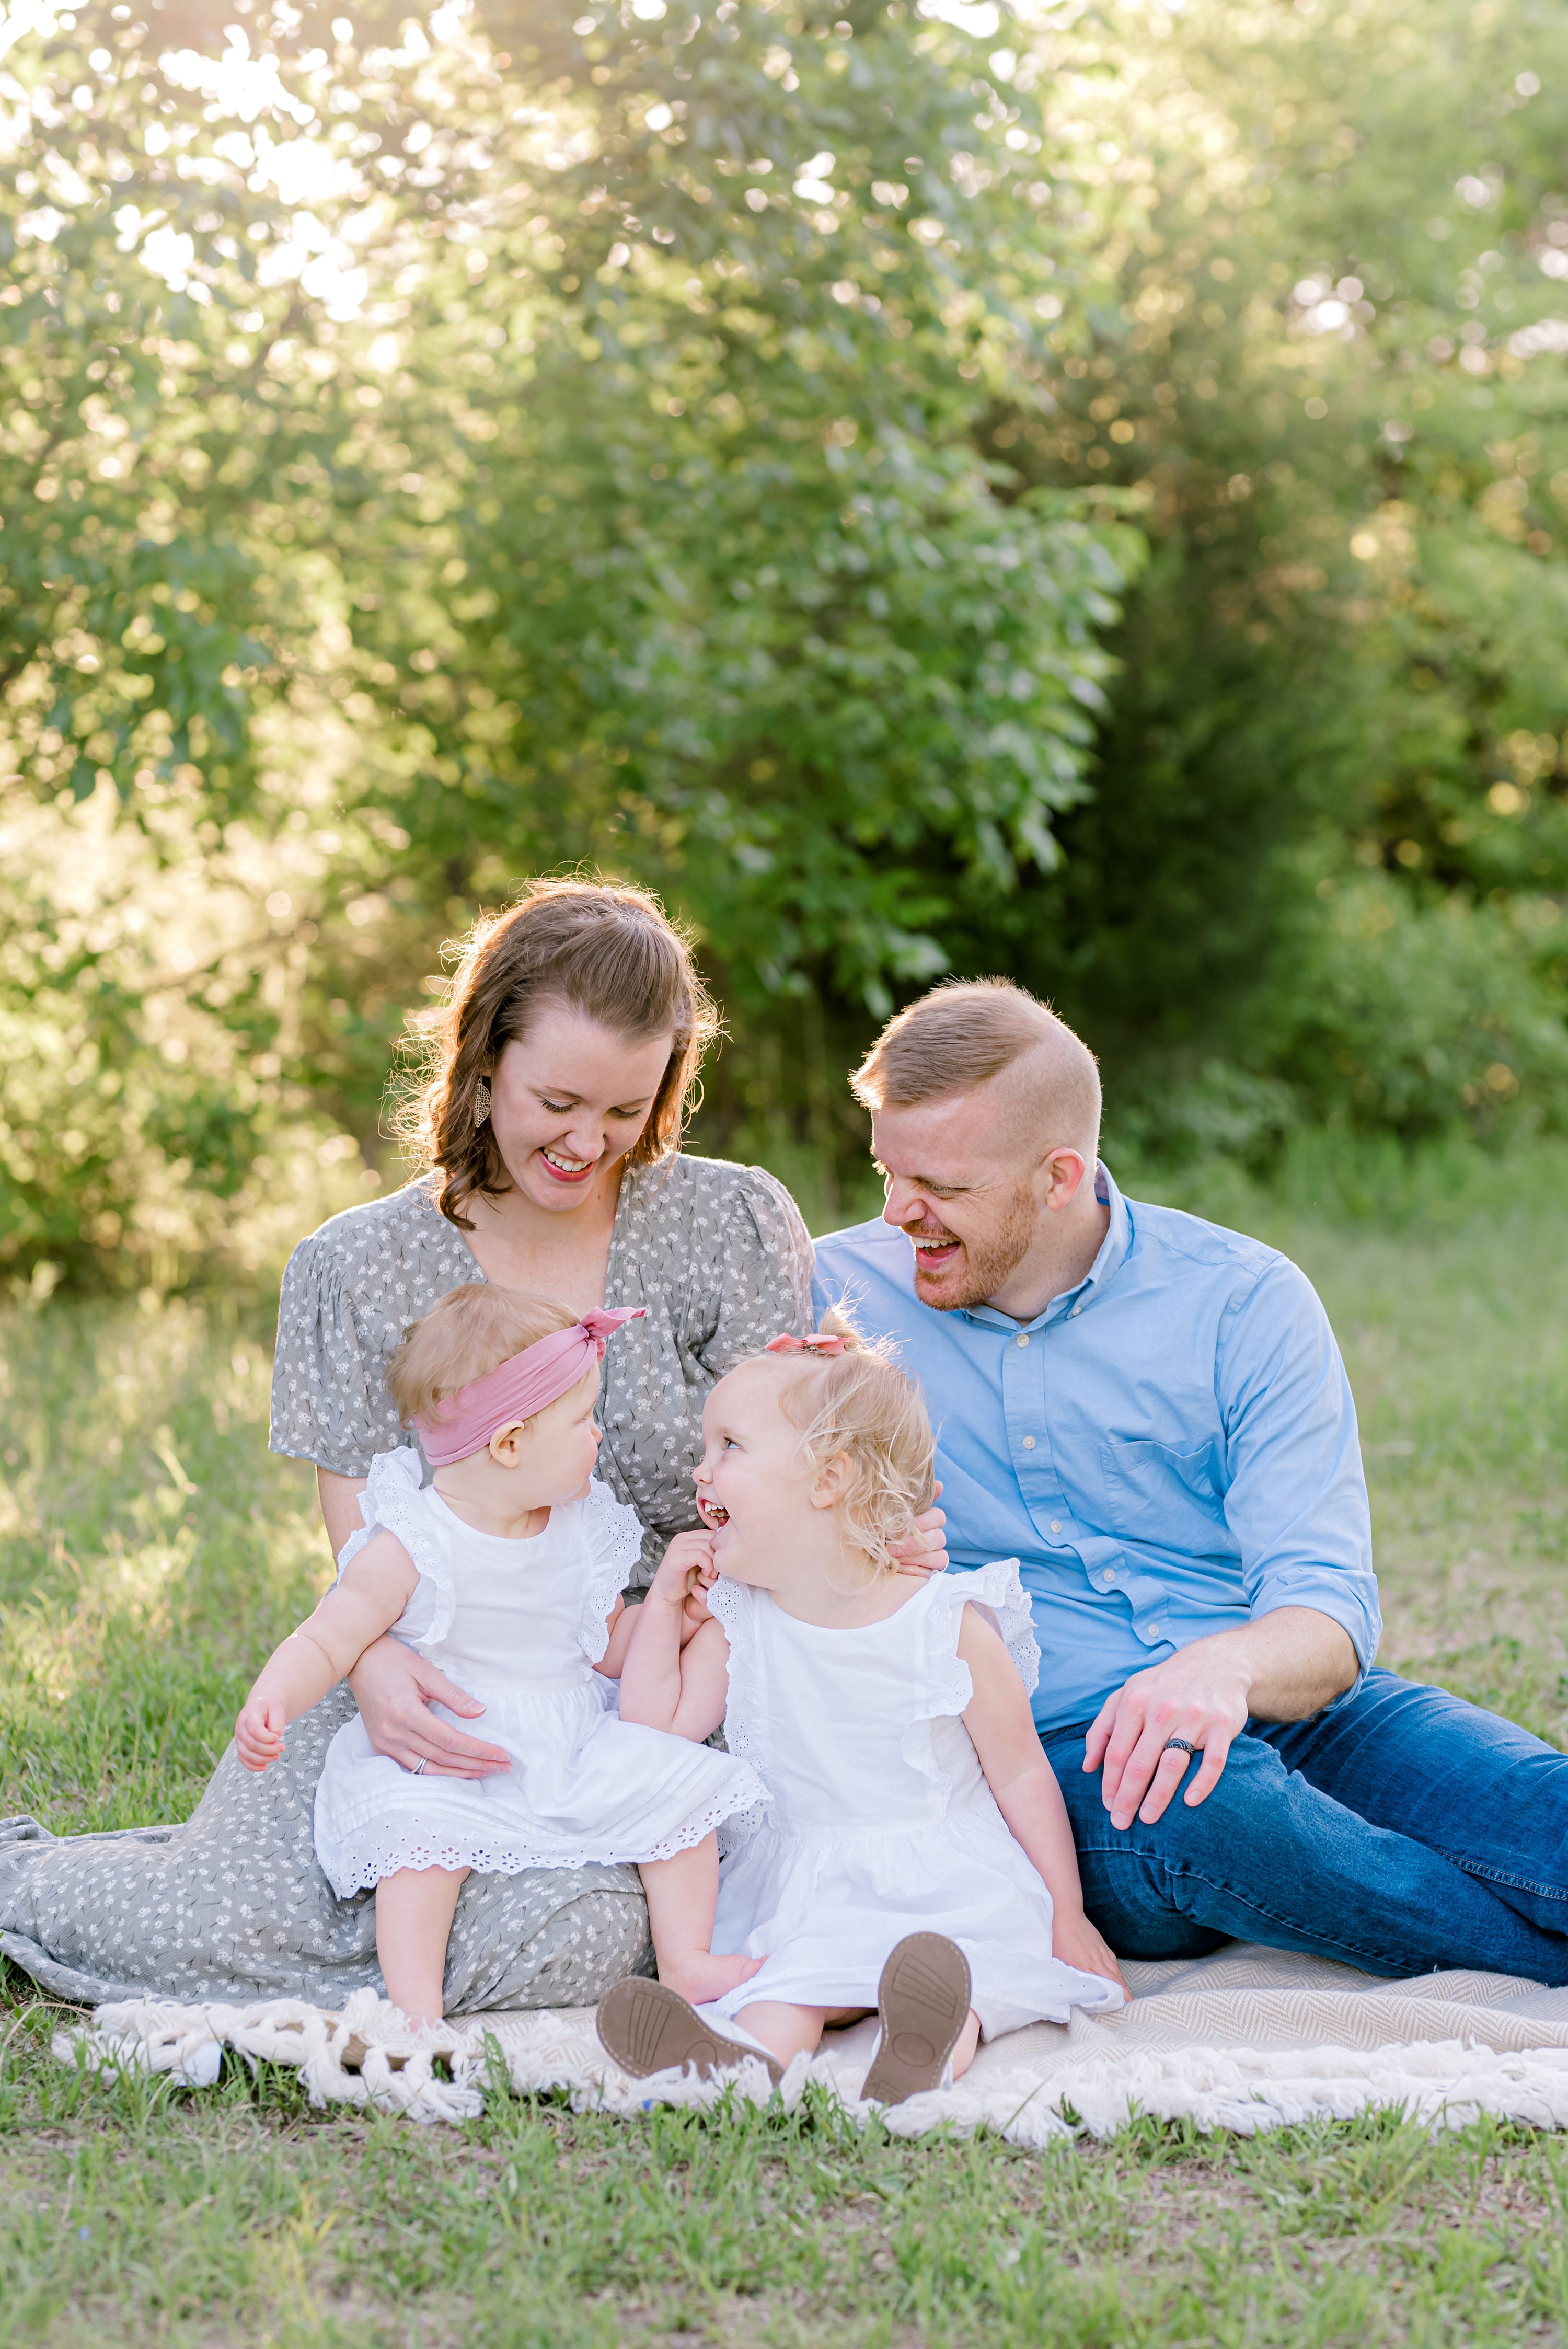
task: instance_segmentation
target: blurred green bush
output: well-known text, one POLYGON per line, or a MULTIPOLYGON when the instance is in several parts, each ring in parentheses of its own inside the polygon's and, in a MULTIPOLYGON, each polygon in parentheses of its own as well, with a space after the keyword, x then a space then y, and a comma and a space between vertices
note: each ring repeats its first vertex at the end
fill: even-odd
POLYGON ((829 1220, 862 1204, 865 1136, 841 1077, 886 1009, 942 971, 1009 970, 1057 1000, 1106 1061, 1113 1146, 1147 1169, 1222 1154, 1254 1174, 1287 1164, 1314 1130, 1414 1143, 1563 1123, 1568 799, 1566 316, 1568 18, 1537 0, 1481 18, 1459 0, 1266 12, 1204 0, 1180 11, 854 4, 837 16, 745 0, 680 10, 488 0, 469 16, 258 8, 219 37, 195 4, 95 5, 15 39, 0 75, 10 175, 0 219, 0 1276, 158 1283, 253 1265, 384 1168, 377 1111, 403 1015, 441 987, 441 941, 531 870, 583 859, 655 884, 694 922, 733 1025, 695 1138, 777 1164, 829 1220))

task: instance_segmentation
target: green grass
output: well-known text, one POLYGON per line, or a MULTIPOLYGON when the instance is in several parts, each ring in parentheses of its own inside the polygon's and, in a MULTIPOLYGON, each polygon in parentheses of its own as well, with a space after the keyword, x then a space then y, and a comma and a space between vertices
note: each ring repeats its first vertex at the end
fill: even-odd
MULTIPOLYGON (((454 2130, 309 2112, 292 2075, 232 2072, 208 2095, 77 2077, 46 2054, 58 2014, 11 1971, 0 2001, 0 2349, 13 2343, 471 2344, 480 2349, 610 2344, 974 2344, 1119 2349, 1124 2344, 1481 2344, 1568 2341, 1568 2143, 1485 2125, 1434 2137, 1385 2116, 1243 2142, 1141 2123, 1113 2142, 1026 2157, 987 2139, 965 2146, 855 2137, 820 2103, 793 2116, 655 2115, 633 2127, 498 2095, 483 2120, 454 2130)), ((132 1825, 181 1815, 196 1797, 257 1661, 326 1573, 307 1473, 264 1454, 265 1330, 246 1308, 180 1304, 18 1310, 0 1329, 0 1812, 30 1810, 57 1827, 132 1825)), ((1300 1159, 1266 1199, 1218 1174, 1189 1178, 1180 1196, 1285 1246, 1321 1286, 1345 1345, 1363 1415, 1389 1627, 1384 1655, 1568 1743, 1568 1652, 1560 1596, 1568 1520, 1568 1281, 1563 1156, 1544 1150, 1512 1164, 1359 1162, 1354 1176, 1300 1159)))

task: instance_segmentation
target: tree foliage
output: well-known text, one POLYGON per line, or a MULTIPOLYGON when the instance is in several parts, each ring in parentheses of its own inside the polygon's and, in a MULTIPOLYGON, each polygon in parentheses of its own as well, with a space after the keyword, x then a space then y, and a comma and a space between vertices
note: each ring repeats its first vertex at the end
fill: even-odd
POLYGON ((528 871, 583 858, 655 883, 694 924, 737 1030, 710 1085, 709 1132, 735 1148, 856 1150, 838 1071, 889 1005, 943 969, 1011 969, 1055 997, 1107 1058, 1123 1143, 1264 1154, 1296 1123, 1325 1118, 1418 1133, 1556 1113, 1563 1096, 1568 459, 1564 22, 1543 0, 1346 7, 1202 0, 1171 13, 857 1, 840 16, 790 0, 456 0, 435 14, 119 0, 54 16, 16 11, 0 82, 13 192, 0 202, 0 720, 6 862, 0 1259, 132 1272, 263 1229, 269 1169, 341 1191, 343 1129, 372 1152, 389 1050, 404 1010, 439 985, 439 939, 528 871))
POLYGON ((1260 1145, 1292 1118, 1336 1116, 1415 1134, 1519 1102, 1559 1114, 1568 870, 1568 562, 1567 304, 1568 23, 1535 0, 1483 9, 1436 0, 1335 12, 1199 0, 1178 16, 1087 18, 1046 38, 1041 63, 1055 78, 1047 145, 1072 151, 1105 276, 1034 400, 996 414, 986 443, 1041 482, 1136 487, 1154 554, 1114 643, 1124 665, 1099 743, 1099 790, 1065 829, 1063 872, 1015 956, 1068 1001, 1140 1091, 1142 1130, 1235 1135, 1238 1102, 1251 1101, 1260 1145), (1475 1015, 1408 1051, 1460 988, 1475 1015))

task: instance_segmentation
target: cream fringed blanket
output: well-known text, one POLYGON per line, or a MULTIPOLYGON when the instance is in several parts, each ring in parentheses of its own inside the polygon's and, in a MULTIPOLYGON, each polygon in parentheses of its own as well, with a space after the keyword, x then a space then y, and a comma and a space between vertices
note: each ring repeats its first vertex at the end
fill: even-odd
MULTIPOLYGON (((1460 2122, 1484 2112, 1544 2128, 1568 2127, 1568 1992, 1497 1975, 1449 1971, 1390 1984, 1331 1962, 1236 1945, 1205 1960, 1127 1966, 1137 1998, 1124 2015, 1032 2027, 989 2043, 954 2089, 913 2099, 885 2116, 895 2134, 914 2136, 945 2124, 964 2133, 984 2127, 1026 2147, 1070 2136, 1076 2125, 1104 2137, 1134 2115, 1190 2118, 1202 2128, 1249 2134, 1273 2126, 1395 2106, 1419 2122, 1460 2122)), ((335 2015, 299 2002, 189 2006, 146 2002, 100 2007, 93 2024, 61 2033, 54 2048, 67 2063, 144 2065, 195 2087, 214 2082, 225 2045, 248 2060, 298 2066, 313 2103, 371 2105, 422 2121, 467 2119, 482 2111, 485 2090, 566 2091, 574 2109, 637 2114, 653 2103, 713 2105, 726 2086, 668 2075, 632 2081, 603 2056, 589 2009, 494 2012, 413 2034, 396 2011, 363 1991, 335 2015)), ((789 2067, 781 2094, 792 2107, 813 2080, 829 2088, 857 2120, 872 2111, 857 2099, 876 2033, 871 2021, 830 2035, 823 2053, 789 2067)), ((766 2101, 769 2086, 760 2065, 731 2077, 738 2093, 766 2101)))

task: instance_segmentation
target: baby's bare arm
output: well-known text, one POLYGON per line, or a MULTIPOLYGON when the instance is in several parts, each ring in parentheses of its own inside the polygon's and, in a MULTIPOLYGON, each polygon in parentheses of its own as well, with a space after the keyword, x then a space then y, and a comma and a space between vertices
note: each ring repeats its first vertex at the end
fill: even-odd
POLYGON ((235 1727, 241 1760, 252 1770, 262 1770, 283 1751, 282 1728, 319 1702, 401 1615, 418 1581, 418 1572, 402 1544, 386 1531, 377 1533, 320 1601, 311 1616, 282 1642, 255 1682, 235 1727))
POLYGON ((624 1599, 618 1598, 608 1618, 607 1643, 604 1653, 593 1668, 605 1678, 620 1679, 635 1630, 637 1609, 627 1606, 624 1599))
POLYGON ((637 1619, 621 1675, 620 1714, 623 1721, 658 1728, 700 1743, 724 1718, 727 1688, 727 1641, 719 1624, 709 1617, 692 1633, 684 1614, 694 1578, 711 1577, 711 1543, 708 1537, 684 1533, 671 1542, 644 1603, 631 1612, 637 1619))
POLYGON ((963 1718, 1006 1826, 1044 1881, 1051 1896, 1054 1915, 1053 1947, 1068 1963, 1122 1981, 1114 1958, 1084 1917, 1082 1887, 1070 1822, 1057 1781, 1039 1740, 1024 1685, 1001 1638, 973 1605, 964 1610, 957 1653, 970 1669, 975 1692, 963 1718))

